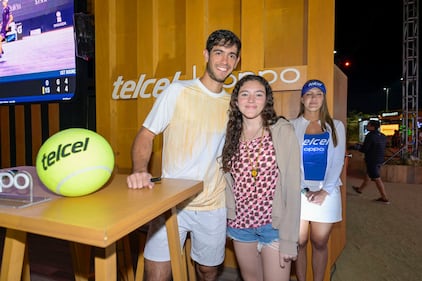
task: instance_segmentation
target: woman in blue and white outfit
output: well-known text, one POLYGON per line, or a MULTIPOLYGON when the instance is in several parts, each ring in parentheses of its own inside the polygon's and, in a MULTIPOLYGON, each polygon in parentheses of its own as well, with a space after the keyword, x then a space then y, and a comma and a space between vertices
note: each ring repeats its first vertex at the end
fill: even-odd
POLYGON ((340 186, 342 185, 340 178, 344 162, 345 150, 345 130, 342 122, 331 118, 326 101, 326 88, 323 82, 316 80, 309 80, 302 86, 300 110, 297 118, 292 121, 301 149, 301 179, 302 196, 301 201, 301 215, 298 257, 296 263, 296 273, 299 281, 306 281, 308 232, 310 228, 310 238, 312 246, 312 265, 314 281, 323 281, 328 257, 328 250, 327 245, 333 224, 342 220, 342 212, 340 186))

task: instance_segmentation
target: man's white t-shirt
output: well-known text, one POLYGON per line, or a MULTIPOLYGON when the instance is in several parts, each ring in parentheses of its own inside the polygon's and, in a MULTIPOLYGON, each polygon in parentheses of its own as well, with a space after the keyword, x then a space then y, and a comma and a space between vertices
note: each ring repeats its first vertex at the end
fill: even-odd
POLYGON ((192 210, 211 210, 225 207, 224 194, 225 183, 222 172, 217 161, 221 154, 224 143, 230 97, 224 90, 220 93, 214 93, 208 90, 198 79, 174 82, 165 89, 156 100, 151 111, 144 122, 143 126, 155 134, 163 133, 162 178, 178 178, 200 180, 204 181, 204 188, 202 192, 187 202, 186 208, 192 210))

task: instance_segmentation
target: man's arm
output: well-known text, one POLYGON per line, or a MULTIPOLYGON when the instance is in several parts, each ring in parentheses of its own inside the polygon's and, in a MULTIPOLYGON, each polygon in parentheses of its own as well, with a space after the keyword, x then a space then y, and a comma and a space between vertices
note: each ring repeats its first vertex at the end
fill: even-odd
POLYGON ((148 164, 152 153, 153 141, 155 134, 144 127, 142 127, 137 134, 134 141, 132 148, 132 173, 127 178, 128 188, 141 188, 146 187, 151 188, 155 185, 151 180, 151 175, 148 171, 148 164))

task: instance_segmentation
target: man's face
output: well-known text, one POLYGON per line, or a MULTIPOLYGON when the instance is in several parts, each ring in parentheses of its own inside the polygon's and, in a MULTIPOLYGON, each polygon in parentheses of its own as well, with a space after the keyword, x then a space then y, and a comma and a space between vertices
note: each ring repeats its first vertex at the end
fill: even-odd
POLYGON ((230 47, 220 46, 217 45, 212 48, 211 52, 204 51, 206 56, 207 64, 207 72, 211 79, 220 83, 223 83, 225 80, 232 72, 236 67, 240 59, 237 55, 238 50, 236 46, 234 45, 230 47))

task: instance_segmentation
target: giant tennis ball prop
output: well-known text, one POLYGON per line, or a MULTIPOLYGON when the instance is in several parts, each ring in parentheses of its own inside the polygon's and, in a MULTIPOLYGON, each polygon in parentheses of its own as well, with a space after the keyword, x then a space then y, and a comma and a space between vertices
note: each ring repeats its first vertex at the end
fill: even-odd
POLYGON ((36 164, 37 174, 44 185, 53 192, 60 195, 73 197, 87 195, 101 188, 107 182, 111 175, 114 167, 114 153, 109 143, 100 135, 90 130, 78 128, 71 128, 59 132, 53 135, 44 142, 37 155, 36 164))

